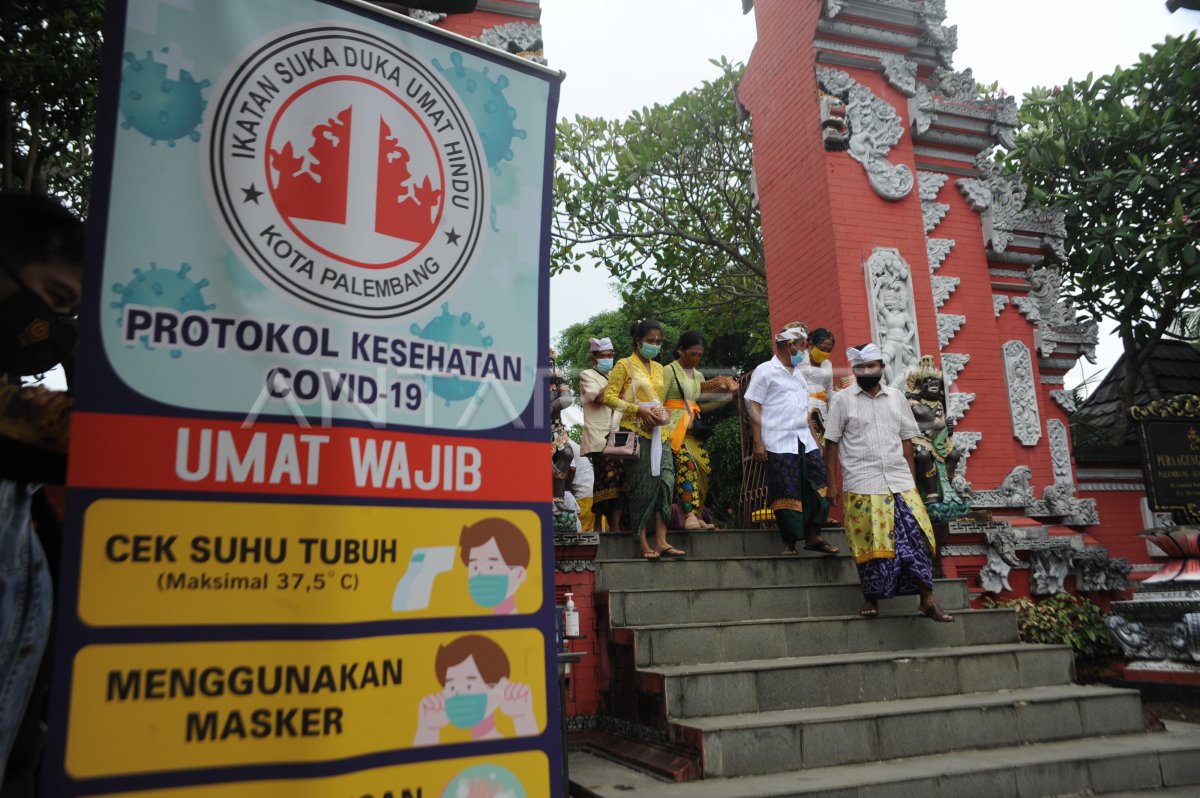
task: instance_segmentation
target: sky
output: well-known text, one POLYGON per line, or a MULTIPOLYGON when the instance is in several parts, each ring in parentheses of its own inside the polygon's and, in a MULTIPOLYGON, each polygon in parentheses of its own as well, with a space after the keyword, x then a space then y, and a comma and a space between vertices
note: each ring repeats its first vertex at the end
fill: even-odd
MULTIPOLYGON (((545 52, 551 67, 565 72, 558 117, 571 119, 577 115, 622 118, 642 106, 664 103, 719 73, 708 61, 723 55, 735 61, 747 62, 756 39, 753 13, 742 15, 741 0, 541 0, 545 52)), ((1170 14, 1161 0, 1008 0, 1003 4, 972 0, 947 0, 947 25, 957 25, 959 46, 954 58, 955 69, 971 68, 978 82, 999 81, 999 86, 1019 98, 1034 85, 1058 85, 1091 72, 1099 75, 1136 62, 1138 56, 1169 35, 1181 35, 1200 26, 1200 12, 1183 10, 1170 14)), ((606 272, 585 267, 584 271, 551 278, 551 340, 567 326, 619 305, 606 272)), ((1068 387, 1096 374, 1096 383, 1119 356, 1121 347, 1108 325, 1102 324, 1097 366, 1082 361, 1067 377, 1068 387)))

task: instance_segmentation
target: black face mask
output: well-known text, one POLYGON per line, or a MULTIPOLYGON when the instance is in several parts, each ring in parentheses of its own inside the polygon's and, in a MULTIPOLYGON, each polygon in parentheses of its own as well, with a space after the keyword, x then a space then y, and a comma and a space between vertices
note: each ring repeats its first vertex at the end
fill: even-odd
POLYGON ((75 317, 56 313, 43 299, 10 270, 5 268, 5 272, 17 283, 18 289, 0 302, 0 373, 24 376, 42 374, 60 363, 68 367, 73 366, 74 354, 78 335, 75 317))
POLYGON ((870 391, 881 381, 883 374, 881 372, 871 375, 855 375, 856 382, 861 389, 865 391, 870 391))

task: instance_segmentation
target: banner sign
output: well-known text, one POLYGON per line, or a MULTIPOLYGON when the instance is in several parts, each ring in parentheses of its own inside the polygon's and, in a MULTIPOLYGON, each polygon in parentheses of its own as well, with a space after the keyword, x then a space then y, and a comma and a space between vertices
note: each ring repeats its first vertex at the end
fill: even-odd
POLYGON ((57 796, 482 796, 511 798, 562 795, 551 532, 547 363, 549 203, 559 72, 362 3, 331 0, 110 0, 75 412, 72 425, 66 540, 59 579, 51 740, 45 794, 57 796))

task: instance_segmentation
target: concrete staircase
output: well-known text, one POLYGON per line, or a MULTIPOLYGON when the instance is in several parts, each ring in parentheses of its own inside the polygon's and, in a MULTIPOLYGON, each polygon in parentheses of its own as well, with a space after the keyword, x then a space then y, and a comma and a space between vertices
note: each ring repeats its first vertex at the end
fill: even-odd
MULTIPOLYGON (((571 754, 573 795, 706 796, 870 795, 1043 796, 1200 785, 1200 729, 1147 734, 1137 691, 1072 684, 1073 662, 1069 647, 1019 644, 1014 613, 1004 610, 970 610, 963 580, 939 580, 934 589, 943 608, 957 615, 955 624, 937 624, 916 614, 916 596, 884 602, 878 619, 858 617, 862 601, 854 565, 848 555, 783 557, 777 532, 755 531, 672 533, 672 542, 690 552, 686 560, 653 563, 631 558, 634 548, 628 536, 603 536, 597 560, 597 593, 611 678, 605 711, 627 732, 692 759, 692 766, 657 772, 658 779, 582 750, 571 754)), ((846 550, 840 531, 825 537, 846 550)))

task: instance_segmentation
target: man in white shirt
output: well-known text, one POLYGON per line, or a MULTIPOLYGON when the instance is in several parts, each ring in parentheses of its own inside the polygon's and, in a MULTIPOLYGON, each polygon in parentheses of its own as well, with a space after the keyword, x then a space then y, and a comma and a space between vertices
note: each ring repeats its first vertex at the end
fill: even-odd
POLYGON ((844 493, 844 527, 858 570, 866 604, 859 614, 865 617, 878 616, 878 600, 899 595, 920 595, 920 613, 937 622, 951 622, 955 617, 942 611, 934 599, 931 561, 936 545, 930 520, 914 482, 912 438, 919 436, 919 429, 903 392, 880 383, 885 369, 880 348, 872 343, 846 350, 857 383, 833 395, 826 421, 825 458, 829 470, 831 502, 844 493))
POLYGON ((819 451, 808 424, 809 390, 799 367, 808 344, 808 329, 802 323, 794 322, 785 326, 775 337, 775 357, 755 367, 746 396, 754 439, 753 458, 766 463, 768 500, 785 546, 783 555, 796 555, 796 543, 803 540, 805 549, 831 555, 838 553, 838 549, 820 537, 820 527, 827 519, 829 503, 825 497, 823 484, 819 489, 812 478, 824 472, 819 451))

